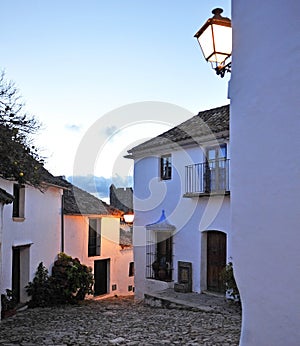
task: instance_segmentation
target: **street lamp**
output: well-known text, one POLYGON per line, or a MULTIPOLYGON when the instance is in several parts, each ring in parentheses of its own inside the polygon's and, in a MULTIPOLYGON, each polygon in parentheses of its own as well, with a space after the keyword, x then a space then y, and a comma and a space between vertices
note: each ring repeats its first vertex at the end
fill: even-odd
POLYGON ((132 224, 134 220, 134 215, 133 211, 129 210, 128 212, 123 215, 125 223, 130 224, 132 224))
POLYGON ((202 50, 202 52, 206 60, 210 62, 213 68, 216 72, 218 76, 219 75, 223 78, 226 72, 231 72, 231 62, 228 62, 228 58, 231 56, 232 50, 232 37, 231 20, 228 18, 220 16, 223 11, 221 8, 216 8, 211 12, 215 15, 207 21, 199 30, 193 37, 196 37, 202 50))

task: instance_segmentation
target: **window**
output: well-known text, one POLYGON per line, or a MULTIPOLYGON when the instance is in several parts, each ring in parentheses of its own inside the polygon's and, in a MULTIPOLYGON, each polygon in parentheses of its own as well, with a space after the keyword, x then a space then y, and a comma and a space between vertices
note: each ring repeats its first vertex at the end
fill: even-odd
POLYGON ((129 265, 129 277, 134 276, 134 262, 130 262, 129 265))
POLYGON ((13 218, 24 218, 25 212, 24 214, 25 208, 25 186, 17 184, 14 184, 13 189, 14 200, 13 203, 13 218))
POLYGON ((224 144, 219 146, 213 147, 207 149, 206 163, 205 178, 205 190, 206 192, 227 190, 228 182, 228 171, 227 162, 228 164, 227 155, 227 148, 226 144, 224 144))
POLYGON ((148 230, 147 240, 146 267, 146 277, 163 281, 172 281, 173 261, 173 257, 172 253, 173 241, 172 232, 162 231, 153 232, 148 230))
POLYGON ((161 179, 163 180, 167 180, 171 179, 172 167, 171 159, 171 155, 169 154, 167 155, 163 155, 160 160, 161 175, 161 179))
POLYGON ((96 219, 89 219, 89 225, 88 244, 88 255, 89 257, 94 256, 100 256, 101 239, 100 220, 96 219))

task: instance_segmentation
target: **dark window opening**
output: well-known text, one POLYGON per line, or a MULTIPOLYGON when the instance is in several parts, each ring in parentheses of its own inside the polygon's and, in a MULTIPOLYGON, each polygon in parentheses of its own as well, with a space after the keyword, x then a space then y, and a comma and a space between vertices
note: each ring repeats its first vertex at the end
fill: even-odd
POLYGON ((129 277, 134 276, 134 262, 130 262, 129 265, 129 277))
POLYGON ((13 189, 14 200, 13 203, 13 214, 12 216, 16 218, 24 218, 24 214, 25 192, 25 187, 21 185, 17 184, 14 184, 13 189))
POLYGON ((98 256, 100 255, 101 237, 100 228, 99 230, 97 219, 89 219, 89 226, 88 245, 88 255, 89 257, 94 256, 98 256))
POLYGON ((165 155, 160 158, 161 169, 161 179, 163 180, 167 180, 171 179, 172 171, 171 155, 165 155))

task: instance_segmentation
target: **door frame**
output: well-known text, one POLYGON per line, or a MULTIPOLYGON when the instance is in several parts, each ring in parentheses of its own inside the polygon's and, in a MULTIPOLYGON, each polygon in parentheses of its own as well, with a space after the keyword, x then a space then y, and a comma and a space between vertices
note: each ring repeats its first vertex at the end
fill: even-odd
POLYGON ((29 283, 30 263, 30 245, 26 245, 16 246, 12 247, 11 275, 12 275, 11 279, 12 291, 13 289, 16 293, 17 302, 21 302, 22 303, 28 301, 28 296, 25 287, 29 283))
POLYGON ((97 260, 94 260, 94 295, 97 296, 104 295, 109 293, 110 281, 110 259, 101 259, 97 260), (101 263, 100 262, 104 265, 105 269, 104 273, 101 273, 105 276, 104 280, 105 278, 104 286, 106 286, 106 289, 98 293, 96 290, 97 280, 101 279, 98 276, 96 269, 97 263, 101 263))
POLYGON ((218 230, 206 230, 201 233, 201 248, 200 269, 200 290, 203 291, 207 291, 208 289, 208 282, 207 278, 208 274, 208 248, 207 250, 208 244, 208 234, 213 232, 217 232, 221 234, 225 235, 225 263, 224 268, 225 268, 227 261, 228 238, 228 236, 226 232, 218 230))

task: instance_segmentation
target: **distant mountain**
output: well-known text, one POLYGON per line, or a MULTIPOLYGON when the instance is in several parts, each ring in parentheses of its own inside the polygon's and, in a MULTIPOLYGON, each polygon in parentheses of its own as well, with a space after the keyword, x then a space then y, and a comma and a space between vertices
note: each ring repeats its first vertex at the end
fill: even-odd
POLYGON ((76 186, 92 194, 101 199, 105 198, 109 198, 109 188, 112 183, 117 187, 133 187, 133 176, 123 177, 116 175, 111 178, 99 177, 91 175, 87 176, 71 176, 67 177, 67 180, 76 186))

